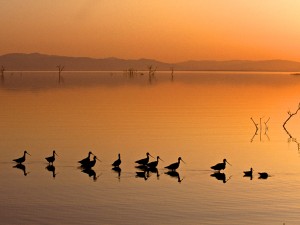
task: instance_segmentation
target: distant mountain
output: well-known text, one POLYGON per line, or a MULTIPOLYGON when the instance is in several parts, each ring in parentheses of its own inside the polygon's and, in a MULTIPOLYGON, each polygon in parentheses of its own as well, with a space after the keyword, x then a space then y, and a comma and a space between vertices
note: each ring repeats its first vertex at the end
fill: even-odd
POLYGON ((72 71, 107 71, 111 70, 122 71, 131 68, 138 70, 147 70, 147 66, 151 65, 158 68, 156 70, 168 70, 172 67, 176 70, 220 71, 283 71, 287 72, 296 71, 300 71, 300 62, 281 60, 272 60, 256 61, 242 60, 220 61, 209 61, 205 60, 199 61, 188 61, 174 64, 161 62, 155 60, 147 59, 128 60, 115 58, 107 58, 99 59, 84 57, 73 57, 50 55, 35 53, 28 54, 18 53, 13 53, 0 56, 0 66, 3 65, 6 70, 15 71, 48 71, 57 70, 56 65, 65 65, 65 70, 72 71))

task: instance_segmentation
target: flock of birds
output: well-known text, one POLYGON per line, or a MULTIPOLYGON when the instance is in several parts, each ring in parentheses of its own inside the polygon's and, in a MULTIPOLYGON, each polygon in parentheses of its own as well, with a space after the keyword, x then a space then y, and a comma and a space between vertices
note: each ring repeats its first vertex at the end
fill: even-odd
MULTIPOLYGON (((150 157, 154 158, 148 151, 146 154, 146 158, 140 159, 134 162, 138 164, 137 168, 143 169, 143 173, 137 172, 137 176, 141 176, 145 177, 145 173, 152 170, 157 168, 159 160, 163 161, 158 155, 156 161, 149 162, 150 157)), ((90 171, 95 165, 97 160, 101 162, 99 158, 90 151, 87 157, 83 159, 78 161, 81 167, 86 171, 90 171), (90 159, 93 154, 93 160, 90 159)), ((225 170, 227 162, 230 166, 231 165, 225 158, 222 162, 210 167, 217 172, 211 175, 219 180, 223 180, 224 184, 227 181, 224 173, 221 173, 221 170, 225 170)), ((185 163, 180 156, 177 162, 171 164, 165 167, 171 173, 177 173, 176 171, 179 167, 181 162, 185 163)), ((15 166, 20 168, 26 159, 26 155, 31 155, 25 150, 22 157, 13 160, 18 164, 15 166)), ((54 149, 52 156, 46 157, 45 159, 49 164, 48 171, 52 167, 53 170, 53 164, 55 160, 55 156, 58 156, 54 149)), ((120 169, 121 162, 121 156, 122 155, 118 154, 118 159, 112 163, 113 169, 117 170, 120 169)), ((252 180, 253 174, 253 170, 252 168, 248 171, 244 171, 244 177, 250 177, 252 180)), ((265 172, 259 172, 259 179, 267 179, 269 176, 269 174, 265 172)))

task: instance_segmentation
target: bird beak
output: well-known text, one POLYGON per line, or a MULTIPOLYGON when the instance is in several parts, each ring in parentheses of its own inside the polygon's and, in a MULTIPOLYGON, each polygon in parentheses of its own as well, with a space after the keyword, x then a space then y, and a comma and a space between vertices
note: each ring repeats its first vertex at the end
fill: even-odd
POLYGON ((226 161, 230 166, 232 166, 227 160, 226 161))
POLYGON ((25 153, 31 156, 31 154, 30 154, 27 152, 25 153))
POLYGON ((57 157, 58 156, 56 152, 54 153, 57 157))
POLYGON ((96 158, 96 160, 100 161, 101 163, 102 161, 100 159, 96 158))
POLYGON ((150 154, 149 152, 149 157, 150 155, 153 159, 154 157, 150 154))
POLYGON ((182 162, 186 164, 182 159, 181 160, 182 162))
POLYGON ((163 160, 159 157, 160 160, 164 162, 164 160, 163 160))

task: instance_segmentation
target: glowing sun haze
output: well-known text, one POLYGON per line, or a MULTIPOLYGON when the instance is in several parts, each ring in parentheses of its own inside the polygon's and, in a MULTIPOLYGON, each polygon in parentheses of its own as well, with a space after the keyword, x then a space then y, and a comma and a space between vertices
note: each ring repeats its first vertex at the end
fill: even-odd
POLYGON ((1 20, 0 54, 19 52, 29 53, 34 52, 49 54, 73 56, 84 56, 100 58, 108 57, 131 58, 150 58, 168 62, 176 62, 193 59, 197 60, 210 59, 222 60, 241 59, 259 60, 264 59, 283 59, 300 61, 300 1, 296 0, 177 0, 54 0, 28 0, 24 1, 16 0, 0 0, 1 5, 0 22, 1 20))

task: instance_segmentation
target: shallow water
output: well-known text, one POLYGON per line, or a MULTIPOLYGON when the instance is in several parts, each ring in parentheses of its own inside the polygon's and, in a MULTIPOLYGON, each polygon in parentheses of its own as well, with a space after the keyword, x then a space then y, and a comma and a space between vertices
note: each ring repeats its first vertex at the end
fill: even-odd
POLYGON ((300 224, 300 158, 297 140, 300 136, 299 115, 294 116, 286 125, 287 131, 282 128, 283 123, 288 117, 287 110, 295 112, 300 101, 300 78, 286 73, 196 72, 175 72, 173 80, 169 72, 157 72, 155 78, 150 81, 146 73, 130 78, 118 72, 64 72, 60 81, 56 72, 8 72, 0 84, 0 200, 0 221, 4 224, 211 224, 251 225, 280 224, 300 224), (136 177, 135 160, 145 157, 147 150, 155 157, 159 155, 164 161, 159 163, 157 173, 149 173, 149 177, 136 177), (95 176, 90 176, 79 169, 77 161, 85 157, 90 150, 102 160, 94 168, 95 176), (211 166, 223 160, 225 157, 232 165, 225 168, 225 183, 212 176, 211 166), (180 155, 187 164, 181 164, 177 174, 168 175, 164 167, 176 161, 180 155), (20 157, 25 149, 30 153, 25 162, 26 171, 13 167, 12 159, 20 157), (55 173, 48 171, 45 157, 51 155, 54 148, 59 156, 55 160, 55 173), (122 159, 120 174, 112 170, 111 163, 116 159, 119 152, 122 159), (253 180, 243 177, 243 171, 254 168, 253 180), (265 180, 258 178, 258 172, 267 172, 272 176, 265 180), (256 132, 251 116, 261 129, 256 132))

